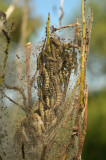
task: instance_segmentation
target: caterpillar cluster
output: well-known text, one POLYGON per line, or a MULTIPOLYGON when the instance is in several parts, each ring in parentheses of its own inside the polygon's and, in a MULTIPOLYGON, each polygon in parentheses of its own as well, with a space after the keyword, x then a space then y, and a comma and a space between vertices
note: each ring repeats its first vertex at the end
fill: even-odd
MULTIPOLYGON (((73 68, 75 73, 76 71, 77 73, 77 65, 78 67, 77 60, 77 53, 75 52, 75 48, 72 47, 71 43, 67 44, 62 43, 58 37, 54 38, 51 36, 49 40, 50 42, 50 46, 51 52, 48 51, 48 47, 46 44, 44 45, 42 50, 39 54, 37 58, 37 70, 39 71, 39 75, 37 79, 38 91, 38 97, 41 104, 42 102, 43 106, 43 119, 45 128, 48 129, 48 126, 50 126, 52 122, 57 115, 57 113, 59 110, 62 104, 63 100, 65 100, 67 89, 69 83, 70 75, 72 71, 73 68)), ((40 114, 42 118, 41 110, 40 113, 40 114)))

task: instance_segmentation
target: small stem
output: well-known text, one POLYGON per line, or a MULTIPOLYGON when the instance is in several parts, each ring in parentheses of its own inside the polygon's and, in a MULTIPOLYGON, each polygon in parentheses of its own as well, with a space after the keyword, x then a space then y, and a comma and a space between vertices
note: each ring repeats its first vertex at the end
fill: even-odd
POLYGON ((83 92, 84 78, 84 62, 85 48, 85 18, 84 13, 85 15, 84 10, 84 0, 82 0, 82 7, 81 5, 82 11, 82 15, 83 29, 83 41, 82 48, 81 61, 81 76, 80 89, 80 104, 82 108, 83 106, 83 92))
POLYGON ((79 25, 79 23, 73 23, 75 24, 66 25, 61 27, 55 28, 56 27, 52 26, 53 31, 52 32, 63 29, 70 27, 74 27, 79 25))
POLYGON ((31 86, 32 85, 36 76, 37 72, 37 70, 36 68, 34 75, 33 75, 31 80, 30 81, 31 86))
POLYGON ((64 4, 64 0, 60 0, 60 7, 59 20, 58 25, 60 26, 61 25, 61 21, 63 17, 64 14, 63 9, 64 4))
POLYGON ((4 59, 1 71, 0 76, 0 86, 1 86, 4 76, 4 72, 6 65, 8 57, 8 49, 10 41, 10 37, 9 37, 7 32, 6 31, 2 29, 2 31, 6 39, 6 48, 4 52, 5 52, 4 59))
POLYGON ((48 18, 46 31, 47 35, 47 47, 49 52, 51 52, 50 44, 49 37, 49 29, 50 17, 50 13, 48 13, 48 18))
POLYGON ((71 102, 74 94, 75 94, 75 92, 79 84, 81 76, 81 74, 79 74, 78 78, 75 85, 73 89, 70 97, 68 101, 68 105, 70 105, 71 102))

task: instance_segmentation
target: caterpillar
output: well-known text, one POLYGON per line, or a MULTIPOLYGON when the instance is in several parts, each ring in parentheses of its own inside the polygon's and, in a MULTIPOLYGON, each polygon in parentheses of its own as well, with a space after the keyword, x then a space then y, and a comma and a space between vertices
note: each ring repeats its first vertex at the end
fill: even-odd
POLYGON ((43 77, 44 75, 44 85, 43 83, 44 87, 43 90, 44 88, 44 93, 47 94, 47 91, 49 87, 49 76, 47 71, 45 67, 43 67, 42 70, 41 74, 42 74, 43 77))
POLYGON ((50 101, 49 96, 47 96, 45 97, 46 105, 49 109, 50 107, 50 101))
POLYGON ((42 119, 44 122, 44 107, 41 101, 39 103, 39 108, 42 119))
POLYGON ((58 106, 58 109, 61 104, 62 100, 62 92, 58 87, 57 85, 58 90, 57 88, 56 96, 57 94, 56 98, 56 102, 54 106, 54 108, 55 110, 58 106))
POLYGON ((30 139, 28 137, 26 133, 25 128, 23 125, 21 129, 22 135, 22 140, 25 144, 25 142, 28 143, 30 142, 30 139))

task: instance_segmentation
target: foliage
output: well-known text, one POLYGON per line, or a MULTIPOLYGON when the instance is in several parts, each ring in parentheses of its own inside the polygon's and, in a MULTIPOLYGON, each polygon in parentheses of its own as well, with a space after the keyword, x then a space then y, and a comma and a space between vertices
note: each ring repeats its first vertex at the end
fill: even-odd
MULTIPOLYGON (((12 35, 11 41, 15 42, 19 42, 20 41, 21 33, 22 35, 21 30, 22 23, 23 13, 23 8, 20 6, 21 7, 17 6, 16 7, 14 11, 11 16, 10 16, 8 21, 10 21, 12 17, 14 20, 15 25, 14 23, 14 29, 12 35)), ((28 16, 28 20, 27 31, 26 41, 29 41, 29 39, 32 34, 36 34, 37 30, 41 25, 41 17, 39 17, 35 18, 35 19, 28 16)), ((0 3, 0 10, 4 11, 4 12, 8 9, 9 5, 8 6, 6 2, 5 4, 2 0, 0 3)))
POLYGON ((104 8, 105 4, 106 3, 92 2, 91 1, 92 5, 94 18, 93 24, 92 35, 91 40, 91 44, 90 49, 92 53, 98 53, 98 54, 106 56, 106 26, 105 28, 106 24, 106 19, 105 6, 104 8), (104 7, 103 5, 104 3, 104 7))

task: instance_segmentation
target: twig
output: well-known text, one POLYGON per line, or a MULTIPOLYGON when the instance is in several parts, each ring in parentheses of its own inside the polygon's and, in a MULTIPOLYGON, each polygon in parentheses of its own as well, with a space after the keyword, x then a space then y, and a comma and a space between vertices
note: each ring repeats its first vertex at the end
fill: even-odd
POLYGON ((59 27, 61 25, 61 21, 63 17, 64 14, 63 9, 64 4, 64 0, 60 0, 60 7, 59 20, 59 27))
POLYGON ((67 44, 63 44, 63 48, 68 48, 66 47, 70 48, 68 47, 75 48, 79 48, 79 46, 77 45, 71 43, 73 42, 71 42, 67 44))
MULTIPOLYGON (((79 160, 80 156, 81 156, 82 150, 84 143, 86 133, 87 125, 87 109, 88 95, 88 90, 86 82, 85 81, 84 89, 85 87, 84 100, 84 107, 82 113, 81 111, 83 120, 83 125, 82 128, 83 126, 82 133, 79 128, 79 145, 78 152, 77 156, 75 160, 79 160)), ((77 126, 80 127, 80 124, 77 126)), ((81 121, 77 122, 80 123, 80 122, 81 121)))
MULTIPOLYGON (((7 43, 10 43, 10 38, 7 32, 3 29, 2 30, 2 31, 5 37, 6 37, 7 43)), ((7 54, 7 53, 6 52, 6 54, 7 54)))
POLYGON ((48 13, 48 20, 46 24, 46 28, 47 40, 47 46, 48 52, 51 52, 50 44, 49 37, 49 29, 50 17, 50 13, 48 13))
POLYGON ((52 26, 52 32, 63 29, 70 27, 74 27, 79 25, 79 23, 73 23, 75 24, 66 25, 61 27, 55 28, 56 27, 52 26))
POLYGON ((26 111, 24 107, 16 102, 5 94, 6 93, 3 93, 5 97, 15 104, 20 107, 25 111, 26 111))
POLYGON ((35 78, 37 74, 37 68, 36 70, 31 80, 30 81, 31 86, 32 85, 35 78))
POLYGON ((84 0, 82 0, 82 7, 81 5, 82 12, 82 16, 83 30, 83 38, 82 42, 83 40, 82 48, 81 61, 81 76, 80 89, 80 104, 82 108, 83 106, 83 92, 84 78, 84 63, 85 49, 85 18, 84 7, 85 9, 84 4, 84 0))
POLYGON ((4 52, 5 52, 3 64, 1 69, 0 78, 0 86, 1 86, 4 76, 4 72, 7 61, 8 57, 8 49, 10 41, 10 38, 8 34, 5 30, 2 29, 2 31, 6 39, 6 48, 4 52))
POLYGON ((7 89, 13 89, 19 91, 23 97, 23 105, 26 106, 27 105, 26 98, 25 94, 23 89, 16 86, 13 87, 8 85, 5 85, 7 89))
MULTIPOLYGON (((76 31, 74 41, 75 44, 79 44, 77 45, 81 47, 81 36, 80 29, 80 25, 79 25, 76 27, 76 31)), ((77 17, 76 23, 79 24, 79 20, 77 17)))

